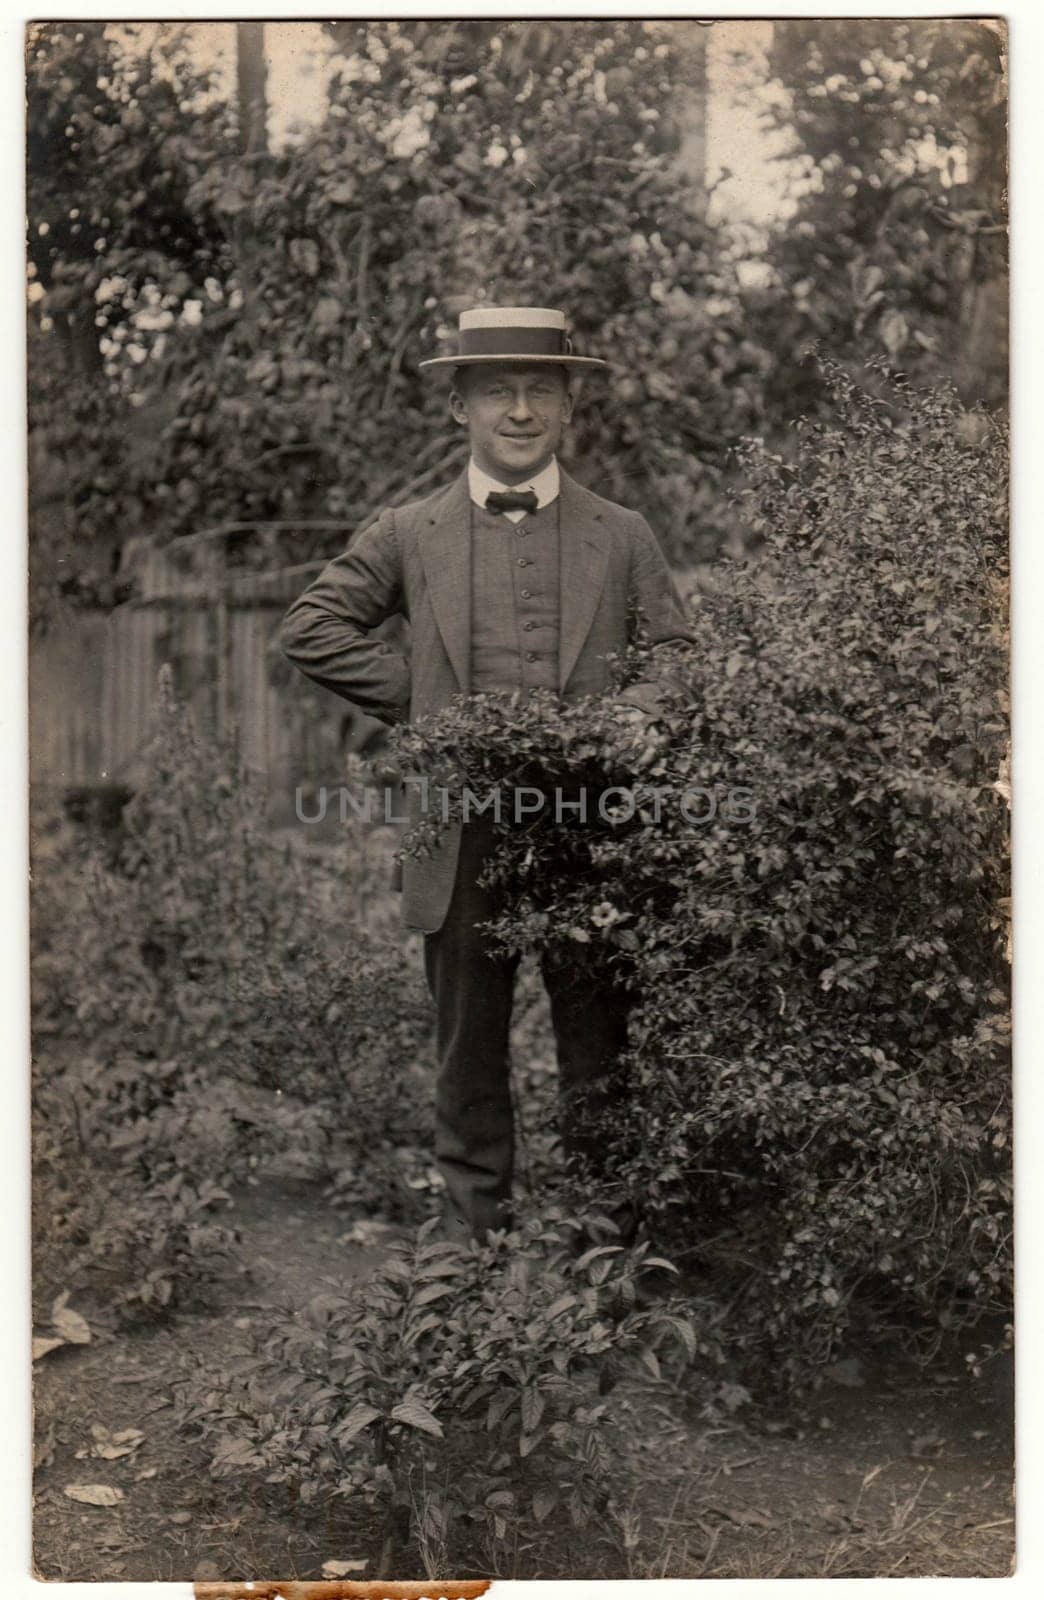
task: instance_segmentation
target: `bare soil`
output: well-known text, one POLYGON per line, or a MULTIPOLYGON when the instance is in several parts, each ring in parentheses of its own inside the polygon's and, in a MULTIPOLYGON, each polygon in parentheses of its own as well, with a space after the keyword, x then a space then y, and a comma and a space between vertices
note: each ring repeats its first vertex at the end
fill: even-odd
MULTIPOLYGON (((590 1529, 583 1543, 518 1553, 516 1568, 499 1575, 527 1577, 767 1577, 1004 1576, 1011 1570, 1013 1553, 1012 1448, 1013 1389, 1010 1362, 998 1357, 976 1381, 958 1367, 926 1374, 896 1358, 864 1360, 856 1350, 834 1368, 816 1397, 784 1415, 745 1406, 725 1423, 704 1417, 698 1394, 669 1396, 637 1381, 621 1383, 611 1396, 619 1467, 617 1498, 633 1522, 623 1548, 590 1529)), ((262 1184, 237 1194, 230 1219, 240 1230, 253 1278, 203 1314, 177 1316, 161 1328, 128 1335, 92 1323, 92 1343, 53 1350, 35 1366, 37 1451, 35 1545, 38 1576, 54 1580, 318 1579, 327 1560, 366 1562, 357 1576, 373 1576, 381 1537, 365 1515, 309 1520, 209 1479, 204 1458, 189 1449, 175 1427, 171 1399, 177 1384, 202 1364, 215 1367, 272 1308, 303 1304, 315 1294, 362 1283, 380 1256, 381 1243, 353 1242, 352 1218, 331 1209, 311 1187, 262 1184), (139 1428, 146 1438, 131 1455, 115 1460, 91 1458, 93 1423, 111 1431, 139 1428), (112 1508, 76 1503, 63 1493, 65 1485, 87 1483, 120 1487, 126 1497, 112 1508)), ((403 1579, 431 1576, 418 1570, 393 1573, 403 1579)))

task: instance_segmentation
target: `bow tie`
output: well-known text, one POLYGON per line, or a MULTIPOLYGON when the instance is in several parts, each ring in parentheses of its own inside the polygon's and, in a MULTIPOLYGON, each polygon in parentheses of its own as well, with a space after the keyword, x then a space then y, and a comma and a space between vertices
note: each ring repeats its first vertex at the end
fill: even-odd
POLYGON ((536 493, 530 489, 525 491, 492 491, 488 494, 485 504, 489 511, 496 513, 518 510, 526 512, 535 512, 539 506, 536 493))

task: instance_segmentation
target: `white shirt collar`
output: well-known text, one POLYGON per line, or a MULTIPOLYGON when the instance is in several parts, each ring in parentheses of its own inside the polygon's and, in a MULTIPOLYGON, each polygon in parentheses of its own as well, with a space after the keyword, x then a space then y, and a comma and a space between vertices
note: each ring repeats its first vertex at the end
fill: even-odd
MULTIPOLYGON (((522 492, 530 488, 537 495, 538 510, 550 504, 557 498, 560 490, 560 473, 557 458, 553 457, 547 466, 529 480, 512 485, 507 485, 493 478, 481 469, 473 459, 469 459, 468 480, 470 497, 475 504, 484 507, 487 495, 492 491, 501 492, 510 488, 522 492)), ((526 514, 521 511, 502 513, 517 522, 526 514)))

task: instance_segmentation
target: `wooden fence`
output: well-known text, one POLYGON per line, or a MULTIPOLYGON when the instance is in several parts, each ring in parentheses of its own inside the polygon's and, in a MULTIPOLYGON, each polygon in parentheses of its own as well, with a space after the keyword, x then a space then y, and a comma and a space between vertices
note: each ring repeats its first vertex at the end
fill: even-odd
MULTIPOLYGON (((232 524, 136 554, 130 574, 134 595, 110 613, 80 612, 52 629, 30 646, 30 770, 35 789, 62 793, 133 789, 143 780, 142 755, 150 735, 161 667, 169 666, 178 698, 191 706, 198 728, 223 740, 235 739, 241 763, 266 782, 273 821, 292 814, 296 786, 340 781, 345 750, 363 748, 379 734, 380 725, 306 682, 282 657, 277 636, 282 615, 323 563, 313 562, 264 570, 237 568, 229 558, 235 543, 263 534, 271 546, 283 525, 232 524)), ((332 549, 345 538, 343 524, 329 523, 332 549)))

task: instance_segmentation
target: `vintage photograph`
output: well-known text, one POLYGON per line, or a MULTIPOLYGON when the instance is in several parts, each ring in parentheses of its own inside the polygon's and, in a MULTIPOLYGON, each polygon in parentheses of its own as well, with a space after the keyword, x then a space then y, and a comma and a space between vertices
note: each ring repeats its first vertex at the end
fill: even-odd
POLYGON ((1006 1577, 1014 1560, 1008 632, 1008 36, 998 17, 593 18, 37 21, 26 27, 33 1222, 34 1570, 45 1580, 132 1581, 453 1580, 1006 1577))

